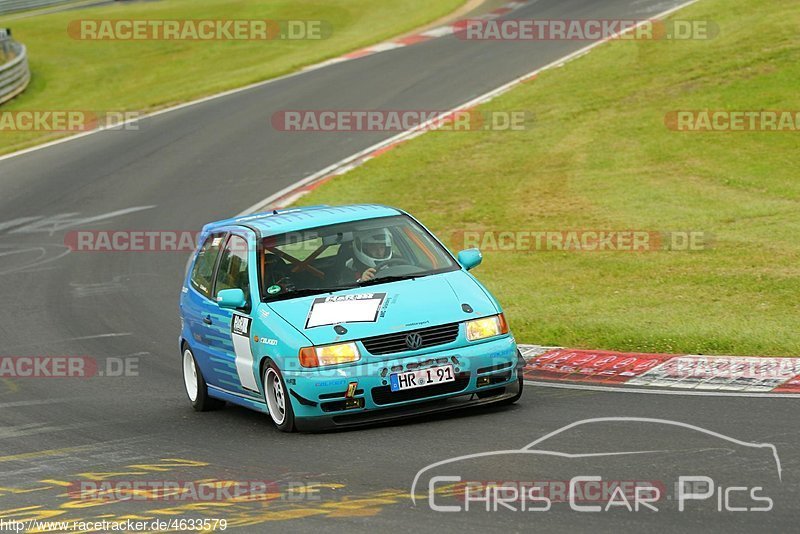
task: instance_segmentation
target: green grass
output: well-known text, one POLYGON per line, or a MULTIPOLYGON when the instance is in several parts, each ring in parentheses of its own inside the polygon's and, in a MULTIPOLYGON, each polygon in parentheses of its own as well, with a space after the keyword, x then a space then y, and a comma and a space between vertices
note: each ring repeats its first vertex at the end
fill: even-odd
POLYGON ((454 230, 516 230, 635 229, 662 231, 693 230, 714 234, 713 248, 692 252, 489 252, 475 273, 501 301, 520 342, 602 349, 711 354, 800 355, 800 132, 760 133, 686 133, 667 130, 663 120, 668 111, 686 109, 800 109, 797 84, 800 79, 800 14, 795 0, 703 0, 673 17, 683 19, 710 19, 720 25, 721 34, 711 41, 612 42, 485 105, 488 110, 531 110, 536 116, 522 132, 428 133, 325 185, 301 200, 302 204, 376 202, 407 208, 452 246, 454 230))
MULTIPOLYGON (((37 110, 147 111, 278 76, 413 29, 455 10, 465 0, 269 0, 164 0, 78 10, 7 21, 0 17, 0 26, 12 28, 16 39, 28 47, 33 77, 31 84, 23 95, 0 107, 2 111, 37 110), (320 40, 226 41, 197 42, 175 41, 80 41, 71 39, 67 33, 68 22, 79 19, 235 19, 322 20, 332 31, 331 37, 320 40)), ((55 134, 0 132, 0 154, 50 139, 55 134)))

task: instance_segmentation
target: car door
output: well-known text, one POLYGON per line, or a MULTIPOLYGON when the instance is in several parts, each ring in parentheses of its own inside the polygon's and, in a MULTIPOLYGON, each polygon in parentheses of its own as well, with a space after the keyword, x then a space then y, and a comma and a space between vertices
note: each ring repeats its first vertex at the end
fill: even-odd
POLYGON ((210 385, 215 382, 214 370, 211 362, 213 345, 217 334, 213 327, 214 315, 218 314, 218 307, 212 299, 216 268, 221 250, 226 241, 227 232, 218 232, 208 236, 194 257, 188 282, 183 290, 183 296, 181 300, 181 313, 188 329, 188 341, 194 353, 198 365, 206 380, 210 385))
POLYGON ((255 265, 255 236, 251 230, 241 229, 230 233, 220 257, 214 284, 214 294, 218 295, 221 290, 240 289, 244 292, 247 302, 244 307, 234 310, 225 309, 218 306, 216 311, 219 323, 220 343, 213 346, 212 355, 220 367, 218 387, 250 397, 259 396, 259 389, 254 370, 253 342, 251 338, 252 311, 257 302, 257 287, 252 266, 255 265))

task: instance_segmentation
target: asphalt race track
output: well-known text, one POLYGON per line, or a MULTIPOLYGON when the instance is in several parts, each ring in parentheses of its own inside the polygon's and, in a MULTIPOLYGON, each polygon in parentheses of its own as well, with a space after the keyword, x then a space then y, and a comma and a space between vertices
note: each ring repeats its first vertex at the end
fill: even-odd
MULTIPOLYGON (((138 362, 138 376, 98 376, 86 379, 0 379, 0 517, 58 519, 140 516, 151 518, 225 518, 242 531, 278 530, 351 532, 355 529, 476 532, 544 529, 582 531, 722 529, 732 531, 793 529, 799 511, 800 437, 794 400, 580 391, 529 386, 518 405, 344 432, 315 435, 278 433, 267 416, 234 407, 202 415, 191 411, 180 374, 178 298, 187 253, 68 253, 63 238, 70 229, 196 230, 209 221, 236 214, 269 195, 383 139, 393 133, 284 133, 273 130, 269 119, 275 111, 289 109, 449 109, 587 45, 583 42, 463 42, 451 36, 316 70, 143 120, 136 131, 107 131, 0 161, 0 297, 4 301, 0 353, 9 356, 85 355, 100 360, 138 362), (578 475, 617 480, 661 481, 669 496, 654 510, 581 512, 556 502, 548 512, 474 509, 457 513, 431 510, 426 484, 416 487, 416 506, 409 495, 416 473, 430 464, 456 456, 520 448, 573 422, 599 417, 628 417, 680 421, 748 443, 775 445, 781 471, 772 452, 656 421, 598 421, 557 434, 548 448, 573 455, 514 455, 448 472, 486 481, 516 476, 526 480, 568 481, 578 475), (101 479, 276 481, 280 493, 273 502, 186 502, 135 500, 87 503, 71 498, 66 489, 89 474, 101 479), (717 483, 712 498, 691 501, 679 512, 670 484, 679 475, 708 476, 717 483), (722 486, 755 488, 775 502, 770 512, 731 512, 722 486), (290 491, 295 483, 315 484, 313 493, 290 491), (610 452, 633 453, 613 456, 590 456, 610 452)), ((662 0, 541 0, 514 13, 514 17, 562 19, 646 18, 681 3, 662 0)))

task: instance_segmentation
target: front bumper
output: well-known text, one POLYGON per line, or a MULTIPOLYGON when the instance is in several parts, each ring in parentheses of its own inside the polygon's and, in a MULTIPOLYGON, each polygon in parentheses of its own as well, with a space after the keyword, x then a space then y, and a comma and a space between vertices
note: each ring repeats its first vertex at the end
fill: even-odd
POLYGON ((518 379, 514 379, 505 386, 502 393, 483 399, 477 397, 474 393, 464 393, 442 399, 416 404, 376 410, 365 410, 345 412, 340 415, 297 418, 295 424, 297 429, 306 432, 316 432, 326 430, 363 426, 382 422, 419 417, 425 415, 469 408, 503 403, 517 396, 522 386, 518 379))
POLYGON ((515 340, 510 335, 488 341, 450 349, 434 351, 410 357, 381 359, 372 357, 370 361, 346 367, 325 370, 283 371, 295 414, 297 427, 302 430, 320 430, 330 428, 349 427, 437 412, 497 403, 509 400, 518 394, 520 386, 518 378, 521 367, 515 340), (389 386, 389 375, 394 372, 421 369, 447 364, 453 365, 456 381, 392 393, 389 386), (355 383, 355 395, 345 397, 350 383, 355 383), (483 398, 476 398, 479 392, 483 398))

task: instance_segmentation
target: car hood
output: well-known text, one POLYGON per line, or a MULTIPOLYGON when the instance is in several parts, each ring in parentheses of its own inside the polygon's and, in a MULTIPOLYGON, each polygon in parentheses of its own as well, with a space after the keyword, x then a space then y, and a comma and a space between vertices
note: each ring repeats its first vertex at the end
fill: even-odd
POLYGON ((270 308, 299 330, 315 345, 347 341, 396 332, 456 322, 494 314, 499 312, 494 302, 476 280, 469 273, 459 270, 415 279, 373 285, 331 293, 271 302, 270 308), (334 328, 334 324, 340 324, 348 331, 340 335, 334 328), (465 311, 464 304, 473 311, 465 311))

